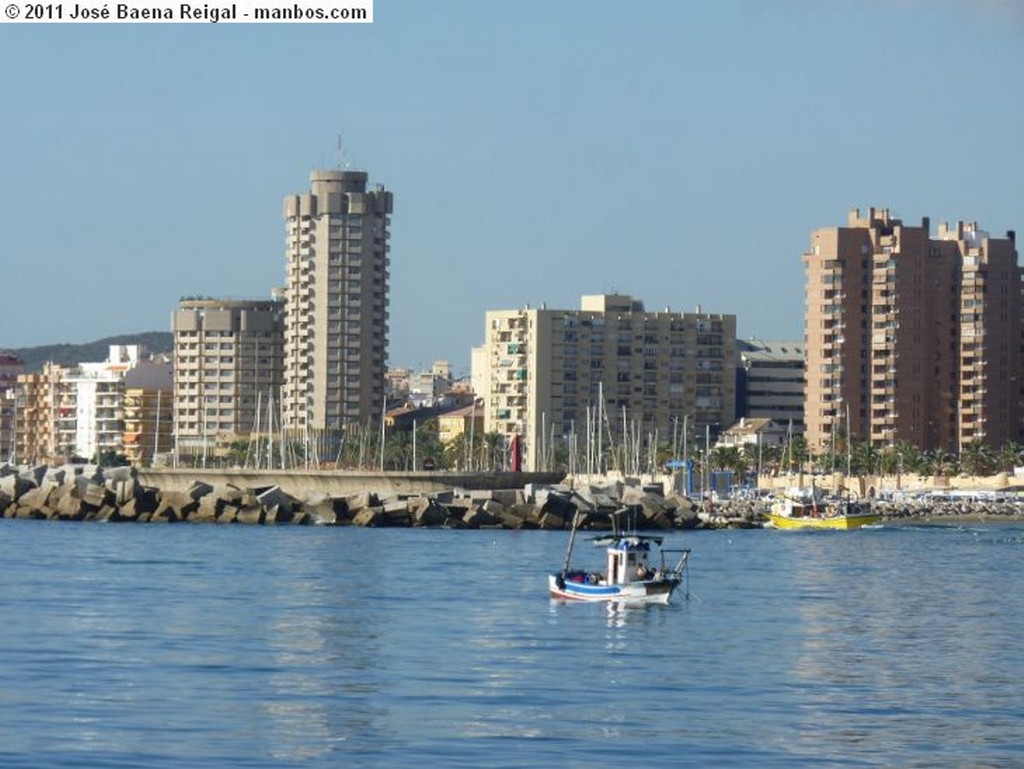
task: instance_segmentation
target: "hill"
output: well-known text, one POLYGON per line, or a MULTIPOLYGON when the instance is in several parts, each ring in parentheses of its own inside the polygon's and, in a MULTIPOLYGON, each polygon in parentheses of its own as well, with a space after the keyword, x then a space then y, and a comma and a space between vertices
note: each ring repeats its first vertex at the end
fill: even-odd
POLYGON ((142 345, 149 354, 168 353, 173 352, 173 336, 171 332, 145 332, 136 334, 114 336, 83 344, 59 344, 11 349, 7 350, 25 362, 27 371, 39 371, 47 361, 66 366, 70 366, 83 362, 99 362, 107 359, 110 345, 142 345))

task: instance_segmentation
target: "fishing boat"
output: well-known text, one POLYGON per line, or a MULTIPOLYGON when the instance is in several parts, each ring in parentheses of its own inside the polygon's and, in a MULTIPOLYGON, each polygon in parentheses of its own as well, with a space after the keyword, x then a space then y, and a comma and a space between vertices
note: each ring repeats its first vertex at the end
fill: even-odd
POLYGON ((789 489, 772 502, 768 515, 768 526, 781 529, 824 529, 847 530, 880 523, 883 517, 873 510, 868 503, 848 498, 838 499, 829 499, 819 494, 819 490, 813 488, 808 492, 789 489))
POLYGON ((573 566, 572 558, 577 536, 581 526, 592 514, 577 512, 574 518, 564 565, 561 571, 548 575, 549 591, 552 598, 576 601, 596 601, 643 604, 650 603, 667 604, 676 588, 687 579, 690 549, 662 549, 663 537, 620 532, 617 525, 618 515, 612 515, 612 532, 593 537, 592 544, 605 549, 604 571, 583 569, 573 566), (666 563, 666 557, 678 558, 670 568, 666 563))

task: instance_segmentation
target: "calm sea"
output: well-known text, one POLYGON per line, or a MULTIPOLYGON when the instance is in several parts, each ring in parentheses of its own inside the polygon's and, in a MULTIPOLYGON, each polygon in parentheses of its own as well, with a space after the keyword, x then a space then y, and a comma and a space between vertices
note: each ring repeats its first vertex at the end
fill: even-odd
POLYGON ((545 574, 561 565, 567 537, 559 533, 90 524, 0 520, 0 762, 1 767, 680 767, 1015 767, 1024 765, 1024 640, 1024 526, 892 526, 854 532, 719 531, 669 535, 671 545, 693 548, 689 597, 667 607, 627 609, 549 602, 545 574))

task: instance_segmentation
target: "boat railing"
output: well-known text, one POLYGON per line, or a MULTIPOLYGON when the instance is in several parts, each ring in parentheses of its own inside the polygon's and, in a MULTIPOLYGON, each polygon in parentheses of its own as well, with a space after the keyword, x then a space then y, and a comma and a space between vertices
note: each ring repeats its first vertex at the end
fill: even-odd
POLYGON ((691 552, 690 548, 682 549, 670 549, 666 548, 661 550, 661 571, 668 579, 679 579, 687 570, 689 557, 691 552), (678 555, 679 557, 675 565, 670 570, 666 568, 666 554, 678 555))

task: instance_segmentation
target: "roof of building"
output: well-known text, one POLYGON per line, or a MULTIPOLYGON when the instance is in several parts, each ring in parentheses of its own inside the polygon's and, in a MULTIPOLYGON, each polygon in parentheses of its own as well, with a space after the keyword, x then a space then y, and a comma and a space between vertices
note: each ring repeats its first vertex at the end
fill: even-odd
POLYGON ((459 407, 445 412, 439 415, 441 417, 452 417, 461 418, 477 416, 482 419, 484 415, 484 410, 482 405, 469 404, 465 406, 459 407))
POLYGON ((745 359, 790 360, 804 359, 805 353, 805 345, 803 341, 785 340, 763 340, 757 339, 743 340, 737 339, 737 350, 745 359))
POLYGON ((754 435, 775 425, 772 419, 768 418, 752 418, 748 417, 742 419, 724 431, 724 434, 736 436, 747 435, 754 435))
POLYGON ((137 365, 126 372, 123 379, 126 388, 139 389, 173 390, 173 367, 170 362, 155 360, 150 361, 140 361, 137 365))

